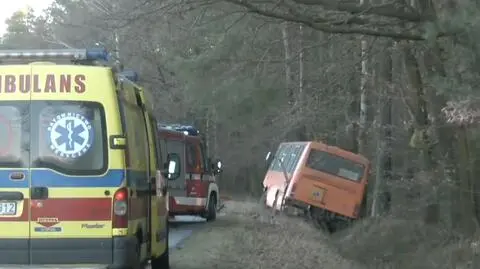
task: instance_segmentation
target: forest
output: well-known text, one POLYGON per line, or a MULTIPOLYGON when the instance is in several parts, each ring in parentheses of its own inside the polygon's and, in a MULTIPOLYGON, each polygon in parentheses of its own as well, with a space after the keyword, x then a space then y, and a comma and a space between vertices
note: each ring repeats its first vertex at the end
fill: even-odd
POLYGON ((56 0, 44 11, 23 10, 15 13, 6 21, 8 28, 0 43, 2 49, 67 48, 105 47, 125 66, 139 72, 142 85, 154 91, 157 118, 165 122, 176 122, 196 125, 206 138, 209 155, 221 158, 225 166, 219 183, 223 191, 233 195, 260 197, 265 169, 265 153, 273 151, 281 141, 318 140, 364 155, 373 162, 369 183, 368 201, 370 216, 390 216, 444 227, 470 238, 477 237, 480 226, 480 182, 475 179, 480 170, 480 130, 477 125, 479 118, 480 49, 479 42, 480 13, 478 1, 466 0, 225 0, 56 0))

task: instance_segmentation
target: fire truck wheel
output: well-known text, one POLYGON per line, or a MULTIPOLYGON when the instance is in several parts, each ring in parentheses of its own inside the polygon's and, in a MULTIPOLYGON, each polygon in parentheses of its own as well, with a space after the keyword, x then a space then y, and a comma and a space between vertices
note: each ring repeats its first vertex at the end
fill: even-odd
POLYGON ((212 194, 209 199, 207 211, 205 215, 206 215, 206 220, 209 221, 213 221, 216 219, 217 207, 217 203, 216 198, 214 194, 212 194))

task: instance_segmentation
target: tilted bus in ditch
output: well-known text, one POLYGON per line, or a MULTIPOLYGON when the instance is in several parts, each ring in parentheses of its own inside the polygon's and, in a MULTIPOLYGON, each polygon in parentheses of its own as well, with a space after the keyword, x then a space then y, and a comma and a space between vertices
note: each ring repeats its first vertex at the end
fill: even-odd
POLYGON ((263 183, 266 206, 279 210, 283 210, 289 207, 299 209, 310 217, 316 225, 332 231, 361 217, 365 204, 366 189, 370 165, 369 160, 361 155, 319 142, 287 142, 280 144, 275 155, 268 153, 266 159, 269 164, 263 183))

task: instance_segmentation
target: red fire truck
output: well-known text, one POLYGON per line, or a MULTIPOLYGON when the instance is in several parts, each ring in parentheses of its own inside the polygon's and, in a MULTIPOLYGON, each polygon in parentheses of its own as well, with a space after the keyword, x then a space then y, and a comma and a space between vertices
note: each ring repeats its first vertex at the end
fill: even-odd
POLYGON ((159 124, 159 132, 158 139, 163 156, 167 156, 168 153, 175 153, 179 155, 183 165, 180 169, 180 176, 174 179, 168 181, 168 190, 170 198, 168 206, 171 218, 177 215, 197 215, 203 217, 208 221, 212 221, 216 219, 216 214, 220 200, 219 188, 216 182, 216 176, 222 172, 222 162, 218 159, 213 162, 211 158, 207 158, 205 145, 199 135, 199 131, 191 126, 175 124, 169 125, 163 124, 159 124))

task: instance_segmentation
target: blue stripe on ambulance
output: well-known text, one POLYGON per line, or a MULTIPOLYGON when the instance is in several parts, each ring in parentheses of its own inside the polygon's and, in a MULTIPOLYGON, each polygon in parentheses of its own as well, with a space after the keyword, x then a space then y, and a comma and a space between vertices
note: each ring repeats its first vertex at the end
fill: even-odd
MULTIPOLYGON (((113 169, 108 171, 105 175, 99 176, 70 176, 59 174, 50 170, 31 170, 31 186, 65 187, 119 187, 125 178, 124 170, 118 169, 113 169)), ((0 188, 29 188, 28 174, 28 170, 14 169, 10 170, 0 170, 0 188), (14 181, 9 179, 9 177, 12 172, 21 172, 25 174, 25 179, 21 181, 14 181)))

